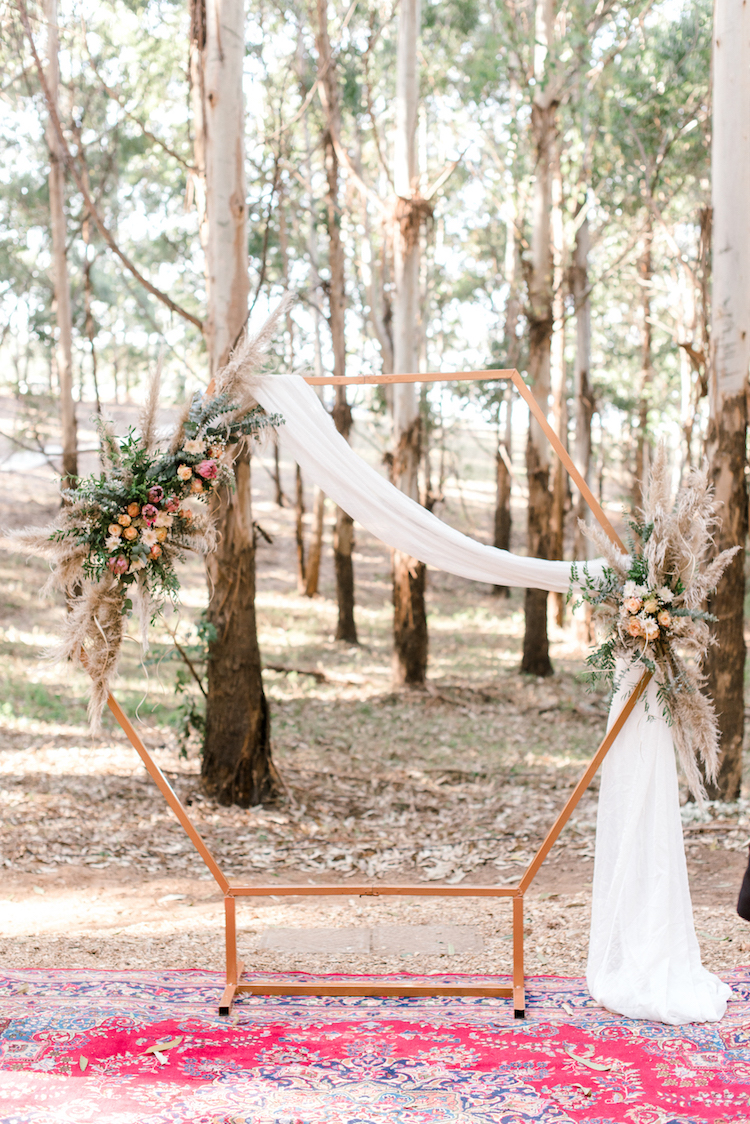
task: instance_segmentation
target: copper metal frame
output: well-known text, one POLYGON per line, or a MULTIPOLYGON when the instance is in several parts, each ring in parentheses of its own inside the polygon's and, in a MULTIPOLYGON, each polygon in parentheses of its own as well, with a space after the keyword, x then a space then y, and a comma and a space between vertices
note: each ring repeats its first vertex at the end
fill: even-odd
MULTIPOLYGON (((228 1015, 237 993, 338 996, 487 996, 512 998, 516 1019, 525 1016, 523 897, 649 682, 650 672, 645 672, 613 723, 519 882, 512 886, 483 886, 471 885, 437 886, 421 884, 243 885, 230 883, 192 822, 186 810, 113 695, 108 696, 109 707, 224 895, 226 946, 226 986, 219 1002, 219 1015, 228 1015), (236 941, 236 898, 271 896, 317 896, 321 895, 479 897, 507 898, 511 900, 513 953, 512 986, 469 985, 445 986, 404 981, 399 983, 371 982, 360 978, 334 984, 328 978, 305 983, 267 981, 241 982, 245 964, 238 959, 236 941)), ((622 543, 518 371, 514 370, 490 370, 470 372, 349 377, 310 377, 306 381, 313 384, 363 384, 510 379, 527 404, 603 529, 614 543, 622 548, 622 543)))

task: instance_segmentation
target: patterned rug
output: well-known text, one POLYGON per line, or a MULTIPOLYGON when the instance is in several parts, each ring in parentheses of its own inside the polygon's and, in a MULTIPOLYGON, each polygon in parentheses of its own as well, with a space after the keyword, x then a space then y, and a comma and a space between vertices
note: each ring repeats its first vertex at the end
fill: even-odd
MULTIPOLYGON (((620 1018, 592 1004, 582 980, 545 977, 529 979, 527 1019, 515 1021, 510 1000, 463 998, 240 998, 228 1020, 215 1014, 222 983, 218 974, 199 972, 13 971, 0 975, 0 1123, 5 1124, 418 1124, 518 1124, 525 1121, 648 1124, 700 1124, 750 1120, 750 969, 740 969, 726 977, 734 993, 723 1022, 677 1028, 620 1018)), ((457 977, 431 977, 451 983, 457 977)))

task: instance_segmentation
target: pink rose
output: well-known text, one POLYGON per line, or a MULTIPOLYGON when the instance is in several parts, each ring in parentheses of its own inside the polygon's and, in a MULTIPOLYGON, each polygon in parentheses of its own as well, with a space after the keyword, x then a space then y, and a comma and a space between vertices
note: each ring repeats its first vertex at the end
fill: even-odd
POLYGON ((157 504, 164 498, 164 489, 159 485, 153 485, 148 492, 148 498, 151 504, 157 504))
POLYGON ((166 504, 166 510, 171 513, 175 513, 179 510, 180 500, 175 496, 170 496, 166 504))
POLYGON ((204 460, 197 466, 196 471, 203 479, 212 480, 216 478, 218 474, 218 466, 214 460, 204 460))
POLYGON ((158 516, 158 509, 152 504, 147 504, 142 508, 141 515, 145 522, 152 525, 158 516))
POLYGON ((128 561, 126 557, 122 555, 117 555, 119 556, 111 557, 107 562, 107 566, 115 575, 119 575, 125 572, 128 568, 128 561))

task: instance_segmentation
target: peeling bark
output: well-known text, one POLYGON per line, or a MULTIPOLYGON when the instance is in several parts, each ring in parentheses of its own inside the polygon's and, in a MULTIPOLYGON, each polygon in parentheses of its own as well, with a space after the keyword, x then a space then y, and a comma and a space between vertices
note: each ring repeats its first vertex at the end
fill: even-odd
MULTIPOLYGON (((275 798, 279 781, 271 756, 269 711, 263 688, 255 612, 255 546, 252 521, 249 453, 243 447, 235 461, 236 491, 223 490, 217 498, 218 551, 206 560, 210 594, 207 616, 217 633, 209 647, 205 742, 201 770, 204 787, 221 802, 248 806, 275 798)), ((242 87, 245 33, 243 0, 192 0, 190 61, 200 233, 205 253, 207 312, 204 329, 212 376, 225 362, 247 319, 249 287, 244 167, 244 104, 242 87)))
MULTIPOLYGON (((401 373, 417 371, 419 358, 420 288, 419 284, 420 232, 425 213, 419 190, 416 132, 419 94, 418 45, 420 30, 420 0, 403 0, 399 10, 396 86, 396 118, 394 162, 394 183, 396 194, 391 218, 394 270, 393 330, 394 372, 401 373)), ((425 566, 419 561, 394 550, 392 557, 394 618, 394 644, 393 673, 396 684, 422 685, 426 679, 428 647, 425 596, 425 566)), ((396 384, 393 388, 393 429, 395 446, 392 474, 393 481, 402 491, 419 502, 418 476, 421 428, 417 395, 414 384, 396 384)))

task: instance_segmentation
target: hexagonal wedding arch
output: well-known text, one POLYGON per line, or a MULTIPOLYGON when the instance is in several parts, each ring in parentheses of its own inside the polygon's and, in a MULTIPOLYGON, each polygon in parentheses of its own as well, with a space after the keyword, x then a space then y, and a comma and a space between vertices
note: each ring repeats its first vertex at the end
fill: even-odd
MULTIPOLYGON (((234 997, 241 992, 261 995, 380 996, 487 996, 512 998, 515 1018, 525 1017, 523 899, 544 861, 646 687, 652 674, 646 671, 630 695, 519 881, 514 885, 482 885, 368 884, 247 885, 230 882, 209 850, 181 802, 113 695, 108 695, 108 707, 133 746, 225 897, 226 986, 219 1001, 219 1014, 228 1016, 234 997), (303 982, 255 979, 252 983, 243 979, 244 965, 238 958, 236 940, 236 902, 239 897, 352 895, 373 896, 492 897, 510 899, 512 910, 512 986, 464 983, 452 985, 380 980, 374 977, 332 980, 324 977, 303 982)), ((308 377, 306 382, 317 385, 352 385, 408 382, 431 383, 445 381, 510 380, 519 392, 607 536, 624 551, 624 546, 520 374, 514 369, 463 372, 350 377, 308 377)))

